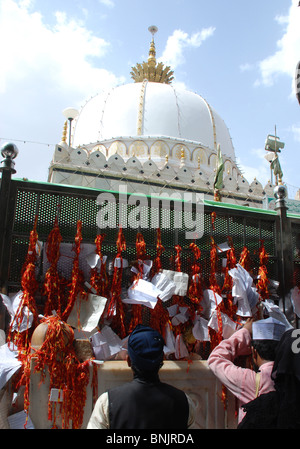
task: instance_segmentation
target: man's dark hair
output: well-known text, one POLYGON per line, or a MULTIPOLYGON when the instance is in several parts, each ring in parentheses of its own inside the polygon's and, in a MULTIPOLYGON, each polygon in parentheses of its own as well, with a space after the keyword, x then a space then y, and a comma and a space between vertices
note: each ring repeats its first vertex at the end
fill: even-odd
POLYGON ((275 357, 276 349, 278 345, 278 341, 272 340, 253 340, 252 343, 253 348, 256 349, 259 355, 262 359, 270 361, 274 361, 275 357))

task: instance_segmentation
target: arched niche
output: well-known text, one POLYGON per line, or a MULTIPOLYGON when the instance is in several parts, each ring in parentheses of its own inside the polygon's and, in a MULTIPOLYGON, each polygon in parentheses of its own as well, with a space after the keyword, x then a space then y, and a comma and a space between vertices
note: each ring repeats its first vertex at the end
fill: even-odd
POLYGON ((232 176, 232 163, 228 160, 226 160, 224 164, 224 173, 226 177, 228 175, 229 177, 232 176))
POLYGON ((110 146, 108 150, 108 157, 109 157, 114 154, 118 154, 124 158, 126 157, 126 144, 120 141, 114 141, 110 146))
POLYGON ((203 166, 207 166, 208 164, 208 156, 206 150, 203 148, 195 148, 193 151, 192 155, 192 159, 194 163, 198 165, 200 162, 200 167, 203 166))
POLYGON ((106 147, 102 144, 97 144, 99 145, 96 145, 92 148, 91 153, 93 152, 97 152, 97 151, 101 153, 105 156, 106 159, 107 157, 107 155, 108 151, 106 147))
POLYGON ((190 161, 191 157, 190 151, 186 146, 186 145, 181 144, 177 144, 173 147, 172 152, 172 158, 180 160, 184 155, 185 160, 190 161))
POLYGON ((146 143, 142 141, 138 140, 130 144, 128 151, 128 153, 129 157, 134 156, 140 158, 146 158, 148 155, 148 147, 146 143))
POLYGON ((164 158, 167 156, 169 156, 170 152, 169 146, 163 141, 158 140, 151 145, 150 150, 150 157, 153 158, 164 158))
POLYGON ((213 154, 210 155, 209 160, 208 162, 210 163, 208 165, 212 168, 210 169, 214 169, 216 167, 217 155, 213 153, 213 154))

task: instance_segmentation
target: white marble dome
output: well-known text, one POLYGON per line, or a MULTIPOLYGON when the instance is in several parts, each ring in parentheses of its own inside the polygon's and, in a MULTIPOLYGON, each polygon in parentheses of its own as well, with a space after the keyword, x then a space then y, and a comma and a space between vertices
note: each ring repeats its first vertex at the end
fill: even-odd
POLYGON ((149 138, 167 138, 183 140, 195 143, 215 151, 219 143, 223 155, 229 157, 235 163, 235 153, 229 132, 224 122, 217 112, 199 95, 188 90, 180 89, 169 84, 146 81, 122 85, 92 97, 82 108, 74 122, 72 144, 73 148, 113 139, 122 139, 130 137, 149 138))

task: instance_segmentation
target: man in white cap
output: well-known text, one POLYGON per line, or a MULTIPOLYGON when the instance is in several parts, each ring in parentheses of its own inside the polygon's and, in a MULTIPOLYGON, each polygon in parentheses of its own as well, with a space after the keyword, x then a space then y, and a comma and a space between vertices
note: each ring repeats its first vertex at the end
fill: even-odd
POLYGON ((233 334, 230 338, 223 340, 212 352, 209 357, 208 362, 209 367, 225 387, 239 399, 239 412, 238 421, 240 422, 243 418, 245 413, 241 407, 260 395, 274 390, 274 383, 271 377, 275 355, 276 348, 281 337, 285 331, 287 327, 281 322, 271 317, 254 322, 252 318, 248 319, 244 326, 233 334), (241 356, 246 356, 251 354, 255 370, 248 368, 243 368, 236 365, 235 360, 241 356))

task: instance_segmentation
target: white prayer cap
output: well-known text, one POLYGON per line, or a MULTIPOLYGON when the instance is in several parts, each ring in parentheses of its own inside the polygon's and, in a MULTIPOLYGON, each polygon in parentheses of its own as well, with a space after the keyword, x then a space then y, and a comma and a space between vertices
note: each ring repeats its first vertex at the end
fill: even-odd
POLYGON ((253 322, 252 327, 252 340, 272 340, 279 341, 286 329, 285 325, 281 322, 271 317, 253 322))

